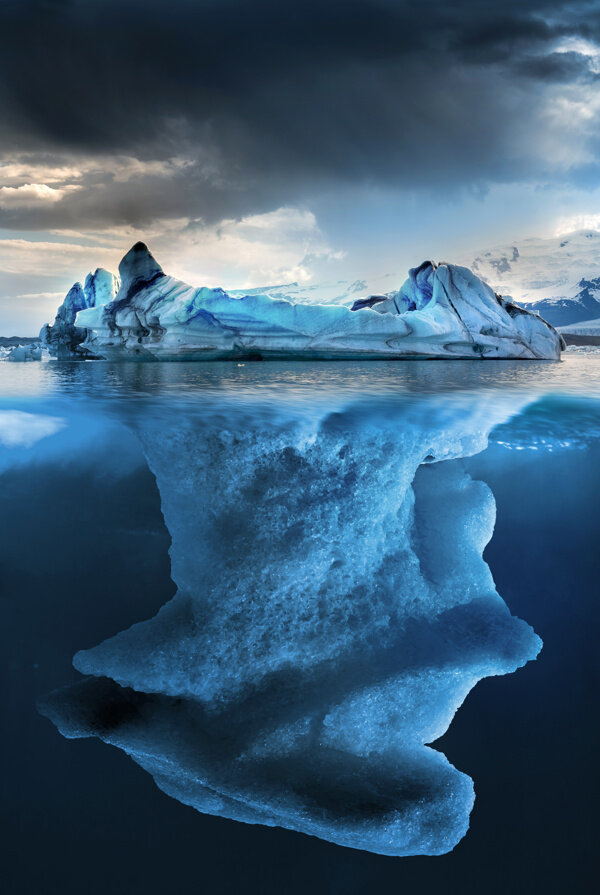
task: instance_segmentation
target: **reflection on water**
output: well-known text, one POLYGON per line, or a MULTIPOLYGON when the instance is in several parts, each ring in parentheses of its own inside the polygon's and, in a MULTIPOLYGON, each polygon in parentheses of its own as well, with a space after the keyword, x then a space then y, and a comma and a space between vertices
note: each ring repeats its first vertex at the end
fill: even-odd
POLYGON ((0 362, 0 397, 58 397, 71 396, 74 400, 88 394, 99 398, 169 395, 183 396, 209 392, 270 397, 287 400, 302 397, 313 400, 325 394, 437 393, 444 391, 500 391, 523 389, 538 393, 549 391, 570 394, 600 394, 600 354, 591 356, 565 355, 561 362, 535 361, 400 361, 342 362, 266 362, 154 363, 62 362, 14 364, 0 362))
POLYGON ((96 736, 125 750, 168 794, 202 812, 309 833, 337 843, 384 854, 438 854, 452 849, 467 830, 473 799, 472 781, 429 745, 443 734, 469 691, 483 677, 511 672, 536 656, 542 643, 526 623, 513 617, 498 594, 482 553, 492 534, 496 509, 490 488, 467 475, 462 459, 485 449, 491 431, 498 444, 515 447, 540 445, 543 431, 557 447, 566 436, 552 427, 580 429, 581 413, 597 417, 595 403, 567 400, 572 416, 546 410, 552 399, 535 400, 564 364, 377 363, 364 364, 45 365, 0 402, 7 409, 62 420, 61 429, 17 452, 6 438, 0 463, 49 462, 89 452, 95 463, 127 464, 118 431, 133 433, 156 480, 171 541, 171 574, 178 592, 156 615, 76 655, 74 664, 88 678, 43 700, 42 708, 68 737, 96 736))

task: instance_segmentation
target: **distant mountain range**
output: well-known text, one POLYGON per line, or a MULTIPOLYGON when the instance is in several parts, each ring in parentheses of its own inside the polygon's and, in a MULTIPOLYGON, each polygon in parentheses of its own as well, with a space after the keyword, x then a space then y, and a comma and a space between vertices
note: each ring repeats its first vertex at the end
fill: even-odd
POLYGON ((463 263, 485 280, 500 294, 508 295, 528 309, 537 311, 551 324, 559 327, 600 318, 600 230, 579 230, 561 237, 545 239, 531 238, 478 253, 475 257, 463 259, 463 263))
POLYGON ((579 289, 578 293, 572 298, 549 298, 525 305, 528 309, 538 311, 542 317, 556 327, 564 327, 600 318, 600 277, 591 280, 581 279, 577 285, 579 289))
POLYGON ((10 348, 22 345, 33 344, 39 341, 39 337, 26 337, 12 336, 8 337, 0 336, 0 347, 5 348, 10 348))

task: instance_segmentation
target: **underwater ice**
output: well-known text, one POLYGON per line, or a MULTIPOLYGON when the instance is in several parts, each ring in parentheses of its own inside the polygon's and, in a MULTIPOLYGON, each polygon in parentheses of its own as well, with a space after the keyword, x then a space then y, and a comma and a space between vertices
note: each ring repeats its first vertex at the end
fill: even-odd
POLYGON ((74 665, 89 678, 47 697, 42 709, 67 737, 96 736, 126 751, 166 793, 201 812, 308 833, 342 845, 389 855, 440 854, 451 850, 466 832, 474 797, 472 781, 429 745, 443 734, 469 691, 483 677, 511 672, 536 656, 542 643, 527 624, 511 616, 481 555, 494 527, 495 503, 488 486, 469 478, 458 459, 484 449, 491 426, 508 418, 515 407, 507 400, 501 407, 482 397, 462 402, 425 398, 406 404, 371 401, 310 413, 294 408, 241 408, 206 396, 199 410, 170 403, 168 416, 141 411, 132 422, 160 491, 164 518, 172 538, 171 559, 177 594, 154 616, 75 656, 74 665))
POLYGON ((0 410, 0 446, 9 448, 24 447, 29 448, 41 440, 55 434, 66 426, 63 419, 42 414, 35 414, 17 410, 0 410))
POLYGON ((219 288, 194 288, 165 274, 143 243, 137 243, 120 262, 120 281, 100 269, 92 277, 103 278, 102 294, 89 297, 87 288, 76 284, 67 296, 53 326, 45 326, 40 336, 56 356, 174 360, 289 357, 310 359, 432 357, 457 358, 559 358, 563 342, 555 330, 540 317, 495 294, 488 286, 465 267, 427 262, 410 271, 408 279, 399 291, 356 301, 353 306, 296 303, 262 294, 231 295, 219 288))

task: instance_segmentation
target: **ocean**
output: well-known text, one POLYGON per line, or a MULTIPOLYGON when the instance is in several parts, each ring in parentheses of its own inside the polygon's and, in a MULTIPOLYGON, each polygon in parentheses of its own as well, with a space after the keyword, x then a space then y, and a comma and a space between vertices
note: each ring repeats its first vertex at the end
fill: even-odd
POLYGON ((560 363, 527 361, 109 363, 97 362, 0 363, 0 593, 2 601, 2 811, 6 889, 12 893, 265 893, 364 893, 368 892, 547 893, 592 891, 595 855, 598 624, 600 452, 600 353, 569 351, 560 363))

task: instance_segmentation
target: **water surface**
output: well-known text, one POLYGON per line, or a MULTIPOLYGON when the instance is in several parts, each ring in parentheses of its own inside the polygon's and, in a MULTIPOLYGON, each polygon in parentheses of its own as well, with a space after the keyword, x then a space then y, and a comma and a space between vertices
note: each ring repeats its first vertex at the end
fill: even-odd
MULTIPOLYGON (((593 689, 598 677, 594 651, 598 473, 600 364, 594 356, 569 355, 561 362, 450 362, 134 364, 0 364, 0 464, 3 531, 1 561, 5 642, 6 761, 15 771, 4 784, 4 809, 11 822, 9 871, 15 891, 80 890, 82 878, 90 891, 162 892, 176 869, 178 891, 196 891, 200 864, 207 891, 359 892, 402 887, 477 892, 485 873, 487 891, 564 891, 585 891, 591 866, 591 806, 585 781, 593 772, 593 689), (238 823, 187 809, 180 789, 168 798, 124 755, 93 739, 69 742, 36 712, 35 702, 54 688, 82 679, 70 665, 72 656, 157 613, 178 588, 190 591, 211 565, 213 595, 227 578, 223 594, 280 590, 288 601, 305 587, 307 617, 292 639, 301 651, 303 632, 314 629, 307 571, 345 606, 350 590, 362 587, 363 608, 325 632, 328 649, 337 635, 385 624, 372 607, 394 601, 408 572, 390 545, 390 522, 381 507, 394 497, 393 518, 407 505, 397 489, 409 489, 428 533, 434 521, 444 535, 414 547, 426 577, 453 607, 461 587, 482 596, 494 584, 508 611, 530 624, 545 643, 541 655, 514 674, 486 679, 471 692, 443 738, 429 731, 452 765, 475 781, 476 800, 467 835, 443 857, 395 859, 372 854, 367 841, 349 848, 287 830, 238 823), (496 504, 495 532, 484 554, 494 579, 489 586, 485 563, 468 560, 457 580, 453 566, 468 533, 481 531, 496 504), (459 493, 473 496, 461 518, 449 515, 459 493), (212 526, 186 508, 201 497, 212 526), (344 564, 330 573, 332 542, 344 564), (26 859, 32 846, 45 857, 40 867, 26 859), (204 472, 187 482, 188 469, 204 472)), ((519 647, 518 626, 466 662, 467 640, 453 657, 429 654, 426 667, 462 668, 462 689, 434 717, 451 716, 476 678, 534 658, 531 646, 519 647)), ((278 657, 260 650, 215 675, 209 662, 200 676, 204 700, 221 691, 235 703, 235 681, 278 657)), ((354 703, 353 718, 334 722, 350 739, 376 737, 366 750, 407 741, 405 728, 386 723, 377 731, 376 708, 362 717, 354 703)), ((372 643, 351 634, 358 656, 379 658, 380 677, 375 683, 359 662, 360 691, 381 685, 381 673, 396 687, 400 671, 372 643)), ((301 710, 280 677, 282 700, 295 723, 311 714, 307 706, 326 678, 306 676, 301 710)), ((326 694, 338 707, 357 686, 346 664, 341 689, 326 694)), ((165 689, 149 665, 136 681, 156 693, 165 689)), ((424 590, 412 619, 432 613, 424 590)), ((349 789, 335 793, 337 824, 349 789)), ((115 671, 115 655, 97 659, 115 671)))

